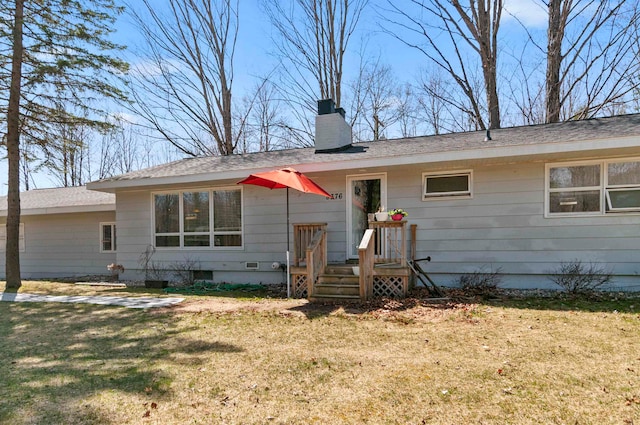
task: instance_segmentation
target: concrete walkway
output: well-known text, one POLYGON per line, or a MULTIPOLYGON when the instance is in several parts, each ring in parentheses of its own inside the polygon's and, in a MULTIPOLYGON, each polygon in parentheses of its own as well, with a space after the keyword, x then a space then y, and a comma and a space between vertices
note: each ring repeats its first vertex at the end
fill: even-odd
POLYGON ((49 302, 72 303, 82 303, 104 305, 120 306, 130 308, 146 308, 167 307, 182 302, 184 298, 169 297, 167 298, 145 297, 126 297, 104 296, 65 296, 43 295, 19 293, 8 293, 2 292, 0 295, 0 301, 17 302, 49 302))

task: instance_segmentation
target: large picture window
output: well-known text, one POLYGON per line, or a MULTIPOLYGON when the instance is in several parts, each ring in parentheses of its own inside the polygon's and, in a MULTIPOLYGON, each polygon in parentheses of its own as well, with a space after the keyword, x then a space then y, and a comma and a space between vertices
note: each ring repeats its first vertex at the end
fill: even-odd
POLYGON ((594 215, 617 212, 632 211, 640 211, 640 160, 613 160, 605 161, 579 163, 547 164, 547 214, 552 215, 594 215))
POLYGON ((202 247, 242 247, 242 203, 241 188, 219 189, 208 191, 186 191, 171 193, 162 193, 154 194, 155 247, 193 248, 202 247))

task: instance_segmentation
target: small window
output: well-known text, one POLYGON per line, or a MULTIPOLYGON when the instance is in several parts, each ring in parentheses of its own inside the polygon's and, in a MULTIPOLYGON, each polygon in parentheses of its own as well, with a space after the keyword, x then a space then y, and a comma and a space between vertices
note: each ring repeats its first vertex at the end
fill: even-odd
POLYGON ((640 211, 640 188, 622 188, 618 189, 606 189, 606 195, 608 211, 640 211))
POLYGON ((461 171, 463 172, 449 173, 427 174, 423 174, 423 200, 432 199, 439 199, 453 197, 471 197, 472 193, 472 171, 461 171))
POLYGON ((640 211, 640 161, 627 161, 623 162, 612 162, 607 165, 607 186, 606 191, 607 211, 615 212, 624 211, 640 211))
POLYGON ((100 240, 101 252, 116 252, 116 227, 115 223, 100 223, 100 232, 101 236, 100 240))

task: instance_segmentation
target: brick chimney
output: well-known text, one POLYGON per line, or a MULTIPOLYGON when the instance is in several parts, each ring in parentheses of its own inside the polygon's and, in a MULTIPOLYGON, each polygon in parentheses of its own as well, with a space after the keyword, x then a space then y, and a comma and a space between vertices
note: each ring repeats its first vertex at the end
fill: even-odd
POLYGON ((325 153, 339 151, 349 148, 352 142, 352 130, 349 124, 345 120, 345 112, 343 108, 336 108, 333 99, 318 100, 318 114, 315 121, 315 153, 325 153))

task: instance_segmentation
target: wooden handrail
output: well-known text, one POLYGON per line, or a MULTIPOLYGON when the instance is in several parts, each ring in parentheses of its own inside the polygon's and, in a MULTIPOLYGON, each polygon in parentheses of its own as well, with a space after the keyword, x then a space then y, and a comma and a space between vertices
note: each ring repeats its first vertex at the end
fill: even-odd
POLYGON ((315 236, 318 230, 325 229, 326 231, 327 223, 301 223, 299 224, 293 224, 293 239, 294 243, 292 265, 295 266, 299 266, 306 261, 306 251, 312 240, 315 236))
POLYGON ((314 285, 319 275, 325 270, 327 263, 327 253, 326 232, 326 228, 321 228, 314 233, 314 235, 306 249, 307 281, 307 292, 309 297, 312 297, 314 292, 314 285))
POLYGON ((373 298, 373 279, 375 256, 375 233, 374 229, 367 229, 358 247, 359 261, 359 278, 360 296, 361 300, 367 300, 373 298))
POLYGON ((376 230, 375 242, 376 246, 375 253, 375 264, 381 264, 405 267, 407 258, 406 233, 406 227, 407 221, 369 221, 369 228, 376 230))

